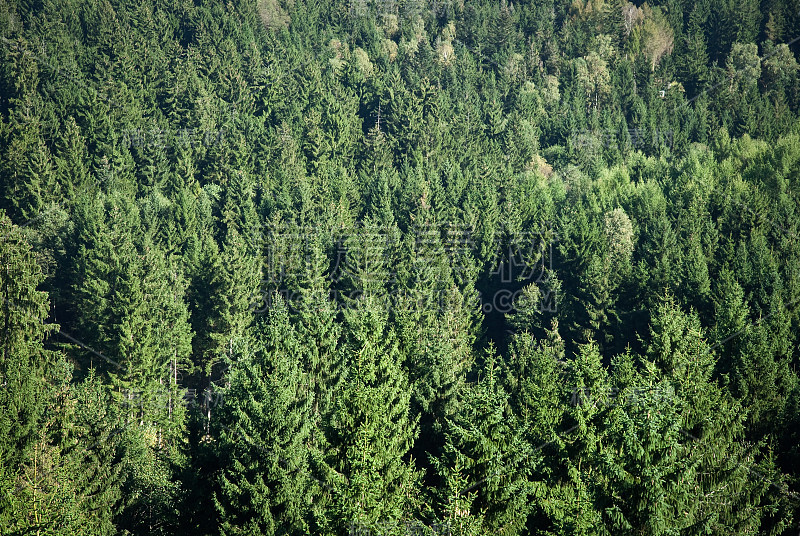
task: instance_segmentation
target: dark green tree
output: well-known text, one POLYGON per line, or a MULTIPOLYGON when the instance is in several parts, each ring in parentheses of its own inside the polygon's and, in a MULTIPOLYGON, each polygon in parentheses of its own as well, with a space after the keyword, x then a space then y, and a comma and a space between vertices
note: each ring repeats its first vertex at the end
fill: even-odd
POLYGON ((230 365, 227 386, 221 390, 221 403, 213 426, 219 437, 217 445, 222 461, 215 503, 220 515, 220 526, 223 534, 305 534, 313 528, 311 509, 321 507, 314 503, 313 496, 319 485, 310 472, 310 458, 309 443, 315 423, 311 405, 313 394, 308 388, 307 372, 303 369, 302 346, 281 298, 276 295, 267 317, 258 321, 251 345, 237 347, 230 365))

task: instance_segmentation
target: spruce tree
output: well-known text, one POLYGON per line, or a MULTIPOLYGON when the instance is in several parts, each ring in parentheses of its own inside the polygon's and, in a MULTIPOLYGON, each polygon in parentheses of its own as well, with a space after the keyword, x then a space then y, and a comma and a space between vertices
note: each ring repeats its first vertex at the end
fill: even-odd
POLYGON ((215 503, 220 515, 220 526, 223 534, 306 534, 312 529, 314 494, 320 492, 318 482, 311 476, 309 443, 315 423, 312 417, 312 394, 308 388, 307 372, 303 368, 303 348, 295 328, 291 325, 285 304, 280 297, 275 296, 267 317, 258 322, 251 345, 238 345, 231 361, 227 387, 222 390, 221 403, 213 427, 219 435, 217 447, 222 460, 215 503))
POLYGON ((697 314, 683 314, 668 295, 654 315, 644 369, 662 378, 659 390, 670 406, 659 411, 656 407, 644 407, 649 419, 659 420, 670 415, 672 432, 662 434, 654 446, 665 439, 678 440, 679 445, 667 452, 673 457, 675 450, 686 452, 685 458, 676 458, 674 464, 675 476, 669 480, 676 489, 663 492, 664 501, 672 507, 668 517, 659 516, 666 526, 671 524, 684 527, 687 532, 720 531, 737 534, 766 529, 764 524, 772 513, 771 498, 767 493, 773 482, 781 481, 769 461, 769 451, 763 451, 758 443, 743 442, 745 413, 731 395, 717 385, 712 376, 716 358, 710 346, 703 339, 703 333, 697 314))
POLYGON ((0 418, 0 485, 2 489, 0 527, 5 535, 47 532, 51 534, 73 534, 87 529, 96 534, 113 534, 112 516, 119 496, 119 469, 115 465, 116 450, 112 427, 117 421, 114 410, 108 411, 108 398, 93 378, 80 385, 70 386, 72 368, 61 354, 43 349, 44 338, 57 329, 57 325, 45 323, 49 308, 46 294, 35 289, 43 277, 29 246, 4 214, 0 214, 0 259, 4 268, 0 273, 1 305, 0 358, 0 401, 4 409, 0 418))
POLYGON ((383 526, 392 526, 397 531, 412 518, 418 506, 414 498, 419 491, 419 478, 414 461, 406 459, 417 435, 418 417, 411 415, 411 389, 394 329, 389 323, 385 284, 388 278, 388 268, 386 258, 386 237, 376 226, 366 222, 363 230, 348 239, 348 286, 354 292, 346 299, 344 312, 344 349, 347 359, 347 375, 335 404, 329 425, 329 442, 328 463, 338 476, 329 482, 334 490, 328 517, 328 530, 342 533, 354 527, 370 530, 383 526))
POLYGON ((30 247, 19 230, 4 213, 0 213, 0 251, 2 266, 0 285, 1 336, 0 373, 2 378, 0 396, 4 410, 0 415, 0 476, 3 506, 0 522, 6 526, 14 520, 13 508, 8 501, 13 500, 21 466, 31 453, 40 435, 40 424, 46 408, 47 370, 51 367, 55 357, 43 348, 43 339, 58 328, 54 325, 43 323, 50 311, 46 295, 36 288, 43 278, 30 247))
MULTIPOLYGON (((441 447, 441 432, 445 420, 453 416, 458 404, 457 400, 473 361, 471 348, 475 331, 474 304, 468 301, 471 288, 467 287, 462 291, 456 286, 454 270, 470 271, 471 253, 457 250, 469 244, 450 244, 454 251, 446 251, 441 235, 455 230, 452 226, 431 221, 430 211, 420 209, 415 216, 414 224, 405 235, 398 265, 397 286, 392 303, 391 320, 397 327, 401 347, 414 389, 413 402, 414 412, 422 417, 420 442, 425 451, 433 453, 441 447)), ((469 280, 472 274, 467 273, 465 278, 469 280)))
POLYGON ((494 351, 490 347, 479 382, 465 387, 456 415, 448 420, 445 429, 446 442, 442 453, 433 463, 444 486, 434 492, 434 510, 439 518, 447 520, 451 527, 462 527, 465 534, 474 533, 480 525, 482 533, 500 532, 519 535, 529 511, 528 493, 530 489, 526 478, 529 473, 529 465, 537 455, 523 440, 517 429, 508 402, 509 396, 501 383, 502 377, 494 351), (457 490, 456 485, 464 486, 457 490))

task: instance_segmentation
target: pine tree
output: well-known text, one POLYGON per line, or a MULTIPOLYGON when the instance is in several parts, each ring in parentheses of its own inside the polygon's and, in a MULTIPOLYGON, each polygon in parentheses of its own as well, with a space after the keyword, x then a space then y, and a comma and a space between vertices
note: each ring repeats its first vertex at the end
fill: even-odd
MULTIPOLYGON (((421 415, 420 442, 414 451, 435 453, 442 446, 441 435, 443 423, 455 413, 459 393, 464 385, 473 360, 471 349, 475 330, 475 320, 468 297, 471 289, 468 285, 463 294, 456 285, 452 268, 469 272, 472 261, 468 252, 456 250, 465 244, 451 244, 451 251, 446 251, 442 241, 442 234, 458 233, 460 229, 434 222, 426 205, 413 216, 413 225, 405 236, 397 272, 398 286, 392 302, 391 322, 397 327, 401 351, 406 358, 405 364, 414 387, 413 408, 415 414, 421 415)), ((469 280, 472 274, 459 274, 469 280)))
MULTIPOLYGON (((177 370, 187 368, 191 337, 186 307, 183 301, 185 286, 183 278, 156 247, 146 234, 138 246, 134 239, 139 233, 139 212, 137 207, 118 197, 110 197, 104 201, 98 198, 79 216, 79 248, 82 258, 77 268, 78 279, 74 289, 78 328, 87 335, 85 342, 105 357, 100 359, 92 353, 88 365, 107 374, 115 388, 119 401, 129 405, 134 397, 138 399, 130 418, 172 428, 172 411, 177 409, 177 370), (170 406, 162 406, 159 400, 164 392, 169 392, 170 406)), ((180 418, 175 426, 180 430, 180 418)))
MULTIPOLYGON (((193 348, 193 362, 202 377, 197 379, 203 391, 222 378, 225 361, 231 358, 234 346, 248 337, 248 328, 253 320, 253 303, 261 277, 262 259, 259 244, 253 239, 258 225, 252 197, 252 185, 248 185, 245 177, 237 175, 229 186, 225 202, 221 205, 222 223, 212 218, 219 193, 217 188, 206 187, 196 209, 203 217, 200 223, 198 236, 191 238, 187 274, 190 280, 188 298, 193 329, 197 335, 193 348), (208 232, 221 228, 220 244, 208 232), (241 203, 241 212, 233 207, 241 203)), ((210 407, 206 407, 206 419, 211 420, 210 407)))
POLYGON ((705 2, 699 2, 693 9, 690 15, 687 32, 684 38, 685 57, 682 69, 684 76, 683 83, 689 97, 695 97, 703 90, 708 76, 708 56, 706 39, 704 31, 704 25, 709 15, 709 5, 705 2))
POLYGON ((293 299, 289 302, 291 316, 294 321, 303 350, 303 367, 308 373, 313 403, 313 415, 315 419, 327 421, 334 405, 334 400, 345 374, 344 367, 345 358, 340 346, 340 341, 342 329, 339 320, 338 302, 331 289, 329 249, 332 245, 332 236, 318 227, 308 239, 306 261, 297 282, 297 293, 289 294, 293 299))
POLYGON ((45 410, 46 370, 54 357, 43 349, 42 342, 46 335, 56 330, 57 326, 44 323, 49 311, 46 295, 35 289, 43 278, 30 247, 5 213, 0 213, 0 254, 2 258, 2 277, 0 281, 2 325, 0 333, 2 348, 0 356, 0 400, 4 409, 0 414, 0 482, 3 505, 0 521, 4 526, 13 521, 13 511, 8 502, 14 496, 19 467, 26 460, 39 436, 39 427, 45 410))
POLYGON ((236 349, 228 377, 228 386, 222 390, 222 403, 213 426, 219 433, 219 451, 223 460, 215 502, 220 513, 222 534, 306 534, 311 528, 312 493, 318 485, 310 473, 309 443, 315 423, 312 417, 312 394, 308 388, 307 373, 303 368, 302 345, 296 331, 292 326, 283 300, 276 296, 267 318, 259 321, 251 346, 243 345, 236 349))
POLYGON ((533 444, 540 444, 550 440, 552 431, 556 429, 561 421, 565 409, 563 403, 566 377, 565 344, 558 331, 558 322, 554 320, 550 329, 546 331, 546 339, 537 340, 527 332, 519 333, 513 337, 504 381, 510 396, 509 403, 529 442, 533 444))
POLYGON ((75 299, 76 325, 83 335, 82 347, 73 350, 87 369, 95 369, 108 379, 114 400, 120 406, 125 432, 120 450, 125 500, 116 518, 118 525, 132 531, 154 526, 156 519, 161 530, 169 532, 177 521, 173 508, 178 500, 178 486, 173 472, 181 462, 178 454, 185 424, 185 412, 179 391, 178 376, 190 368, 191 333, 185 301, 186 283, 173 261, 155 246, 151 235, 140 230, 138 207, 119 195, 105 197, 98 195, 80 209, 76 219, 79 259, 76 264, 72 295, 75 299))
POLYGON ((108 398, 93 379, 75 387, 70 385, 71 368, 62 355, 43 349, 44 338, 59 327, 44 322, 49 310, 46 294, 35 289, 43 276, 26 242, 4 214, 0 214, 0 259, 4 268, 0 275, 2 294, 0 344, 2 351, 0 358, 0 401, 4 409, 0 418, 0 485, 1 491, 0 526, 5 534, 19 534, 46 531, 51 534, 66 535, 89 529, 93 534, 113 534, 112 514, 119 495, 118 468, 113 464, 116 451, 111 427, 116 418, 107 416, 108 398))
MULTIPOLYGON (((542 489, 541 484, 535 488, 538 510, 547 514, 556 534, 588 534, 596 530, 604 535, 608 529, 602 520, 602 511, 599 507, 597 497, 597 467, 605 455, 603 446, 606 430, 600 425, 606 409, 603 401, 607 399, 609 391, 608 373, 602 364, 597 345, 592 341, 580 346, 575 359, 566 364, 563 382, 570 392, 569 401, 557 435, 541 446, 543 450, 554 451, 541 462, 540 471, 544 473, 544 482, 553 482, 551 489, 542 489)), ((562 394, 563 405, 566 397, 562 394)))
POLYGON ((578 343, 585 342, 596 337, 603 336, 602 343, 611 342, 611 333, 609 327, 616 320, 615 305, 615 292, 618 282, 612 279, 610 251, 602 239, 600 230, 593 227, 588 210, 582 208, 565 227, 564 238, 559 240, 559 248, 563 262, 565 279, 563 287, 573 291, 565 300, 565 318, 571 339, 578 343))
POLYGON ((88 190, 90 185, 87 165, 88 157, 85 139, 74 119, 70 117, 66 122, 56 144, 57 151, 55 157, 55 175, 67 199, 74 199, 77 191, 88 190))
POLYGON ((389 324, 385 285, 388 275, 385 254, 385 235, 367 220, 363 231, 348 239, 349 287, 356 292, 346 300, 343 313, 345 322, 344 347, 347 357, 347 377, 335 402, 335 406, 329 425, 330 450, 327 454, 328 464, 339 476, 330 482, 334 490, 328 517, 329 529, 341 533, 353 527, 372 530, 384 525, 399 527, 410 520, 417 508, 418 476, 413 460, 405 460, 417 435, 417 420, 410 412, 411 389, 394 330, 389 324))
POLYGON ((188 273, 191 280, 189 291, 192 326, 197 335, 193 352, 196 366, 204 377, 200 382, 204 390, 220 379, 224 362, 230 358, 234 346, 246 337, 247 330, 253 320, 253 299, 257 293, 262 267, 261 245, 256 239, 259 224, 254 202, 253 184, 245 173, 231 170, 223 199, 219 201, 220 189, 208 187, 204 189, 203 204, 198 203, 197 208, 206 212, 200 225, 201 234, 191 240, 192 260, 188 273), (217 230, 219 235, 216 240, 204 231, 217 230), (220 220, 215 220, 210 215, 220 210, 220 220))
POLYGON ((749 309, 744 302, 742 289, 728 273, 726 278, 721 279, 720 295, 728 299, 722 302, 730 307, 722 307, 716 334, 724 352, 719 361, 725 360, 727 367, 722 369, 729 371, 730 390, 741 402, 748 414, 746 419, 748 439, 760 440, 772 435, 779 427, 781 408, 786 404, 796 377, 791 371, 785 336, 780 336, 789 329, 790 322, 779 297, 773 296, 770 311, 765 322, 751 323, 749 309), (731 291, 727 295, 721 294, 727 290, 731 291))
POLYGON ((451 529, 462 526, 465 534, 474 533, 480 524, 482 533, 499 531, 510 534, 519 534, 529 510, 527 475, 532 456, 536 454, 522 439, 514 426, 514 421, 508 406, 508 395, 501 383, 501 374, 494 351, 491 347, 486 355, 482 376, 477 383, 465 388, 456 416, 448 420, 445 430, 446 443, 434 466, 446 487, 434 492, 435 510, 439 518, 448 521, 451 529), (453 489, 456 484, 465 484, 461 489, 453 489))
POLYGON ((56 198, 60 189, 56 181, 53 158, 43 136, 40 120, 36 119, 18 126, 19 131, 12 139, 3 156, 2 168, 4 172, 2 179, 2 189, 3 207, 16 219, 18 224, 23 225, 42 214, 56 198))
POLYGON ((675 468, 681 473, 675 490, 662 495, 673 507, 669 515, 674 519, 663 526, 676 523, 690 531, 715 530, 738 534, 756 530, 765 522, 776 523, 769 519, 772 498, 767 494, 772 482, 780 481, 769 461, 769 455, 759 463, 760 445, 743 442, 745 415, 737 401, 715 383, 712 377, 716 359, 710 347, 703 339, 703 331, 696 313, 683 314, 668 295, 662 302, 653 318, 645 368, 652 375, 661 376, 663 382, 659 388, 671 404, 658 415, 653 413, 655 408, 647 407, 648 415, 660 418, 667 414, 673 422, 670 426, 674 431, 663 436, 681 440, 678 449, 687 452, 688 459, 675 458, 675 468))
POLYGON ((32 457, 22 464, 16 505, 23 506, 24 511, 17 511, 20 530, 28 522, 28 530, 56 530, 65 535, 88 529, 97 534, 112 534, 116 532, 112 517, 118 507, 121 496, 121 468, 117 460, 120 445, 119 428, 112 427, 120 422, 118 412, 107 393, 93 375, 78 385, 70 385, 69 365, 62 361, 59 365, 59 376, 40 393, 47 398, 47 418, 42 420, 38 438, 33 447, 32 457))
POLYGON ((482 514, 474 511, 473 504, 477 495, 469 478, 470 472, 465 465, 470 462, 464 460, 464 456, 457 452, 451 443, 448 443, 442 456, 431 460, 433 466, 442 483, 434 492, 437 503, 435 510, 437 514, 433 516, 434 521, 431 525, 435 533, 445 533, 457 536, 476 536, 484 533, 484 518, 482 514))

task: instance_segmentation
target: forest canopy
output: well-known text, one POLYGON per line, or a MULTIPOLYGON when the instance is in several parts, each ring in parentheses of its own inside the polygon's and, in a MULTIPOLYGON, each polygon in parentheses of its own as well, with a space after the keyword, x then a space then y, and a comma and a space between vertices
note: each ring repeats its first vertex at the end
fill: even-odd
POLYGON ((800 526, 800 193, 800 3, 794 0, 512 1, 415 0, 174 0, 13 0, 0 4, 0 479, 0 535, 354 535, 795 534, 800 526))

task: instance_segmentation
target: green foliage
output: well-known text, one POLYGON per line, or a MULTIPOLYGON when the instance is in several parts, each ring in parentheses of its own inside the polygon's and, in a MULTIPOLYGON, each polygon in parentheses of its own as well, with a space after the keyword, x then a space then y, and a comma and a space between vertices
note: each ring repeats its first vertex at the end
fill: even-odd
POLYGON ((407 534, 704 534, 787 533, 798 515, 797 358, 800 288, 798 211, 800 72, 792 32, 800 18, 793 2, 577 0, 573 2, 279 2, 57 2, 9 1, 0 7, 0 343, 0 533, 173 534, 407 534))
POLYGON ((0 214, 0 255, 4 268, 0 282, 2 293, 2 355, 0 359, 1 401, 4 408, 0 422, 0 486, 3 490, 0 524, 4 534, 22 534, 45 531, 49 534, 69 534, 86 530, 96 534, 114 534, 112 519, 120 493, 119 467, 114 464, 117 442, 111 429, 117 418, 107 395, 93 376, 80 384, 71 384, 71 367, 62 354, 43 349, 44 338, 59 327, 43 322, 49 309, 46 294, 35 289, 44 277, 19 229, 4 214, 0 214))
POLYGON ((307 375, 302 366, 299 339, 289 320, 285 304, 278 298, 265 320, 257 325, 258 334, 252 347, 237 347, 228 372, 229 385, 222 391, 222 401, 213 427, 219 435, 218 448, 222 462, 215 502, 220 514, 222 534, 303 534, 309 531, 309 512, 312 506, 312 493, 316 483, 310 473, 310 454, 308 442, 312 434, 311 401, 307 375))

